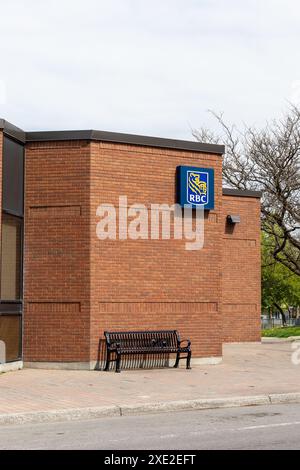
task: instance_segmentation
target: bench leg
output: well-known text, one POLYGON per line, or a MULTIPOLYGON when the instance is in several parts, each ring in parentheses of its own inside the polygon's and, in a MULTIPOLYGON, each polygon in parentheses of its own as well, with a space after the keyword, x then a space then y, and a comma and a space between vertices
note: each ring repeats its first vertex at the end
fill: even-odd
POLYGON ((180 357, 180 353, 177 353, 176 358, 175 365, 174 363, 174 368, 178 368, 179 364, 180 357))
POLYGON ((116 373, 120 373, 121 371, 120 367, 121 359, 121 355, 117 353, 116 364, 116 373))
POLYGON ((186 369, 191 369, 190 363, 191 361, 191 356, 192 354, 190 350, 188 353, 187 360, 186 369))
POLYGON ((107 352, 107 356, 105 368, 104 370, 107 371, 109 371, 110 358, 111 354, 109 350, 107 352))

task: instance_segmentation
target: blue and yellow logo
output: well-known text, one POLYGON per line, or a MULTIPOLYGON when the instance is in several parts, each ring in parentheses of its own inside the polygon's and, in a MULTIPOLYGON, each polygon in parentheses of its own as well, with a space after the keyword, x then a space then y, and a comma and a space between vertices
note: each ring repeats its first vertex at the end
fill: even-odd
POLYGON ((210 210, 214 209, 214 168, 203 168, 188 166, 178 166, 176 170, 177 201, 182 207, 189 206, 192 208, 202 208, 205 210, 210 210))
POLYGON ((197 171, 187 171, 187 199, 188 203, 198 205, 206 205, 209 201, 208 197, 209 191, 209 176, 207 172, 197 171))

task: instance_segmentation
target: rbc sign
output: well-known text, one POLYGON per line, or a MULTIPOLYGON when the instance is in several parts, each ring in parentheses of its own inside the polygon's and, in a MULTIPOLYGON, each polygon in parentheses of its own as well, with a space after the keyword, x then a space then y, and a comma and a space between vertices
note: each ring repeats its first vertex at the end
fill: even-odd
POLYGON ((177 169, 177 184, 178 198, 177 202, 182 206, 187 205, 194 208, 201 207, 205 209, 214 209, 214 169, 180 166, 177 169))

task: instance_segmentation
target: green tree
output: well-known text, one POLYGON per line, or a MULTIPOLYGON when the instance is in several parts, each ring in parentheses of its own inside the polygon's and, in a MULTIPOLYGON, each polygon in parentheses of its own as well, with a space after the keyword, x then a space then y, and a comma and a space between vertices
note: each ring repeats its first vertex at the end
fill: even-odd
POLYGON ((269 235, 263 233, 262 238, 262 307, 272 313, 275 309, 281 313, 283 325, 286 325, 286 316, 284 311, 289 309, 291 307, 300 307, 300 278, 289 270, 286 266, 274 260, 271 247, 273 246, 273 241, 269 235))

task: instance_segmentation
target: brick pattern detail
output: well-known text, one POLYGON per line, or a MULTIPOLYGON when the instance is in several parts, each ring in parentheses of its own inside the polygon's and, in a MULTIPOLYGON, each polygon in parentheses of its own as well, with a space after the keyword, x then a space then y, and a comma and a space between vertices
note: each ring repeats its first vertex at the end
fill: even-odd
POLYGON ((89 144, 85 142, 59 142, 50 144, 46 142, 26 145, 25 166, 25 266, 24 346, 24 361, 62 361, 87 362, 90 357, 89 345, 90 331, 90 279, 89 264, 90 256, 89 233, 89 191, 90 153, 89 144))
POLYGON ((223 196, 223 268, 222 285, 223 307, 223 340, 227 342, 260 341, 260 324, 261 302, 260 293, 261 289, 260 260, 260 203, 259 199, 239 197, 223 196), (235 215, 240 215, 241 222, 233 227, 226 224, 226 218, 228 214, 235 215))
POLYGON ((33 314, 40 313, 79 313, 80 311, 80 303, 74 303, 68 302, 62 303, 56 302, 58 303, 42 302, 28 302, 27 308, 29 313, 35 313, 33 314))
POLYGON ((102 314, 110 314, 125 315, 138 312, 141 313, 150 314, 152 318, 156 312, 173 314, 181 313, 184 306, 185 313, 200 313, 217 312, 218 308, 218 303, 193 302, 177 303, 173 302, 165 303, 161 302, 145 303, 123 303, 103 302, 99 302, 99 309, 102 314))
POLYGON ((75 206, 57 206, 35 207, 30 207, 29 211, 30 217, 42 217, 51 218, 53 217, 58 218, 75 217, 81 215, 81 206, 75 206))

